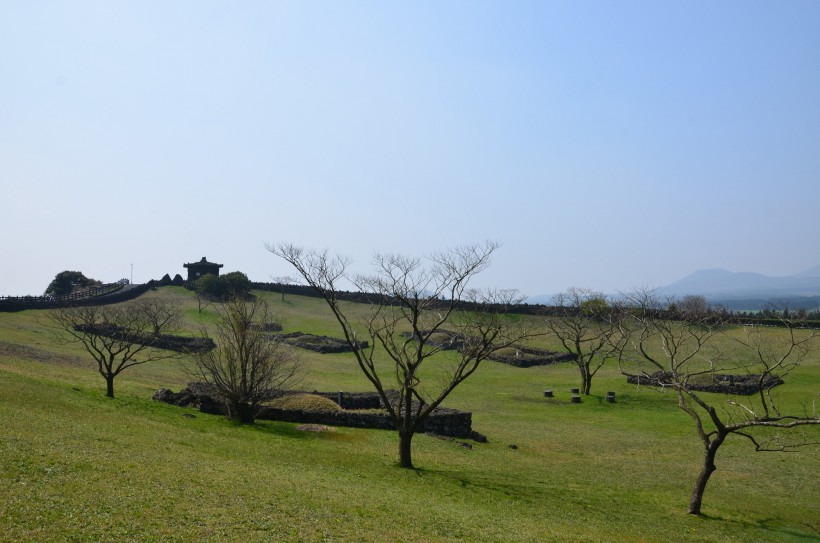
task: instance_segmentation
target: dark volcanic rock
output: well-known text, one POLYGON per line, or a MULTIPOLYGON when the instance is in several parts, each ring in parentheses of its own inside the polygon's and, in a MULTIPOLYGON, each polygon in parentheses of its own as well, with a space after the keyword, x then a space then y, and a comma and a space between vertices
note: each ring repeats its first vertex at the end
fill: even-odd
MULTIPOLYGON (((353 352, 346 340, 324 336, 320 336, 298 332, 292 332, 294 333, 280 334, 276 335, 290 345, 301 348, 324 354, 334 353, 353 352)), ((368 342, 364 341, 356 343, 359 349, 365 349, 369 346, 368 342)))
POLYGON ((553 364, 566 361, 571 361, 576 359, 576 355, 569 353, 564 353, 533 348, 521 347, 515 347, 515 353, 510 355, 505 355, 498 352, 492 353, 488 358, 491 360, 511 365, 517 367, 529 367, 553 364))
MULTIPOLYGON (((314 411, 268 407, 262 407, 257 419, 353 427, 383 429, 396 429, 387 411, 375 409, 383 408, 377 393, 343 393, 343 405, 367 406, 363 409, 350 409, 338 411, 314 411), (346 403, 345 398, 349 398, 351 403, 346 403)), ((167 389, 160 389, 152 396, 155 400, 180 406, 194 407, 205 413, 225 415, 227 411, 225 405, 211 384, 193 382, 177 394, 167 389)), ((445 436, 468 438, 476 436, 485 437, 472 431, 472 413, 458 410, 439 407, 432 412, 419 430, 445 436)), ((339 392, 313 392, 336 402, 339 392)), ((394 390, 390 398, 398 397, 394 390)))
MULTIPOLYGON (((739 395, 749 395, 754 394, 760 390, 759 384, 760 374, 739 375, 723 374, 713 374, 708 381, 699 381, 689 380, 688 389, 698 391, 739 395)), ((659 371, 649 375, 630 375, 626 377, 629 383, 653 386, 668 387, 672 381, 671 373, 659 371)), ((783 384, 783 380, 776 376, 768 376, 763 383, 764 390, 783 384)))

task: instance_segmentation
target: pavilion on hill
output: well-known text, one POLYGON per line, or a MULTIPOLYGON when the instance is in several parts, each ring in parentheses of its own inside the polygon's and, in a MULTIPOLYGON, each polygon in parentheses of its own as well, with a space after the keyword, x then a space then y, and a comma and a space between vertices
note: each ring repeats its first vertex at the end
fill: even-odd
POLYGON ((224 265, 207 261, 206 257, 203 257, 199 262, 182 264, 184 267, 188 269, 188 277, 187 279, 189 282, 194 281, 207 274, 219 275, 219 270, 224 265))

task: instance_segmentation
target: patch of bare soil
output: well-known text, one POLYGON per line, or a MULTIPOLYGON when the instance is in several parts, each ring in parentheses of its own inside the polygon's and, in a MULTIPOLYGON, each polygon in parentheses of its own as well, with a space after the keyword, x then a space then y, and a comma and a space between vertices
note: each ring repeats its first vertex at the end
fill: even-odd
POLYGON ((296 429, 300 431, 319 432, 335 432, 338 430, 335 428, 319 424, 303 424, 296 427, 296 429))
POLYGON ((52 364, 67 365, 77 367, 83 367, 87 366, 87 360, 78 356, 61 354, 44 350, 28 345, 24 345, 0 341, 0 356, 5 356, 18 358, 52 364))

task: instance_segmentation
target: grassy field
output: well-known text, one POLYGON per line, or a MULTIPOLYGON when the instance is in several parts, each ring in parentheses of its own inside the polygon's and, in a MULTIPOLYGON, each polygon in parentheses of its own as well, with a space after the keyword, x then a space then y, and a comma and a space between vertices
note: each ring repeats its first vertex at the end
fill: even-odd
MULTIPOLYGON (((156 388, 181 389, 188 380, 179 360, 135 367, 116 379, 116 399, 106 399, 104 382, 81 347, 59 345, 48 328, 47 312, 29 311, 0 314, 0 541, 402 541, 476 541, 589 542, 692 541, 711 542, 820 541, 820 446, 789 454, 754 453, 745 441, 730 439, 717 456, 718 468, 706 493, 702 518, 685 514, 701 458, 701 447, 688 416, 678 411, 673 396, 627 384, 615 367, 604 367, 593 382, 593 395, 579 405, 570 404, 569 388, 578 385, 577 371, 570 364, 522 369, 488 361, 447 400, 446 406, 473 411, 473 428, 489 436, 489 444, 474 443, 472 450, 422 434, 414 439, 414 471, 396 468, 398 438, 393 432, 342 428, 324 433, 299 432, 294 424, 267 422, 245 427, 220 418, 151 401, 156 388), (603 401, 608 389, 617 392, 617 404, 603 401), (556 398, 543 398, 545 388, 556 390, 556 398)), ((326 355, 303 351, 305 389, 359 391, 370 390, 350 354, 326 355)), ((270 303, 283 319, 286 330, 339 337, 337 326, 320 299, 269 294, 270 303)), ((820 388, 820 345, 780 390, 796 398, 809 400, 820 388)), ((182 307, 190 332, 213 323, 212 307, 200 313, 190 292, 168 286, 147 295, 174 298, 182 307)), ((352 313, 367 309, 350 303, 352 313)), ((448 364, 446 352, 436 364, 448 364)))

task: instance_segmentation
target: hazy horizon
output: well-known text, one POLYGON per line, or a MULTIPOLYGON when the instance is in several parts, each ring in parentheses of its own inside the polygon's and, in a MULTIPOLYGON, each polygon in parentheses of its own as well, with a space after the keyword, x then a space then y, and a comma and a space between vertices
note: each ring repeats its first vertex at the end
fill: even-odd
POLYGON ((107 282, 132 276, 136 284, 185 271, 182 265, 206 257, 259 282, 294 272, 263 248, 266 242, 286 241, 351 256, 357 270, 367 271, 374 251, 419 255, 464 243, 497 240, 503 244, 475 285, 516 288, 528 296, 551 294, 575 285, 609 292, 672 283, 699 269, 716 268, 774 276, 791 276, 820 264, 814 232, 820 169, 820 3, 800 0, 787 3, 726 1, 721 3, 591 2, 421 2, 412 4, 287 2, 68 2, 8 4, 0 26, 0 170, 2 249, 0 295, 41 294, 57 272, 73 269, 107 282))

